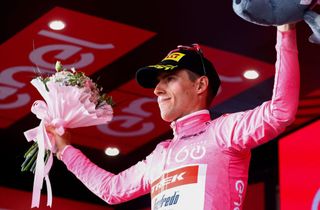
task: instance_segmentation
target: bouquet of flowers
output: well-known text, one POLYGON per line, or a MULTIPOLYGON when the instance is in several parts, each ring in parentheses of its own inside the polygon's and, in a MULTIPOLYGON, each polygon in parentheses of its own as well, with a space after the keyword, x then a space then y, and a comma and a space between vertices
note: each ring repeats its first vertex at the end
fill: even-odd
POLYGON ((59 135, 63 135, 66 128, 75 128, 103 124, 111 121, 113 114, 112 103, 112 98, 102 93, 102 88, 98 88, 97 84, 94 82, 82 72, 78 72, 73 68, 69 70, 64 68, 59 61, 56 64, 56 73, 48 77, 39 76, 31 81, 32 85, 36 88, 44 100, 38 100, 33 103, 31 110, 41 121, 38 127, 28 130, 24 134, 28 141, 34 141, 34 143, 24 155, 25 160, 21 166, 21 171, 31 171, 35 174, 33 188, 32 203, 31 207, 39 207, 41 190, 44 180, 46 181, 47 193, 47 205, 52 206, 52 197, 51 186, 48 174, 52 165, 53 159, 52 153, 56 152, 54 139, 50 138, 46 130, 46 126, 53 126, 55 130, 59 135))

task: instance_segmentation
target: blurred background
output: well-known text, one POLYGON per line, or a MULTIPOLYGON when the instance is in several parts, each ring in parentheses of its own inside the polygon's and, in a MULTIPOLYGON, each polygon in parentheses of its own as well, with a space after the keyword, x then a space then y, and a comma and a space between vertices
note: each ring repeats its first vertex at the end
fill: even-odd
MULTIPOLYGON (((115 101, 115 116, 112 122, 107 125, 95 126, 73 130, 73 144, 80 149, 95 163, 106 170, 117 173, 129 167, 149 154, 159 142, 172 137, 169 124, 161 120, 153 92, 138 87, 134 80, 135 72, 139 67, 157 63, 179 44, 199 43, 205 54, 214 64, 222 80, 222 87, 210 110, 213 118, 228 113, 250 109, 271 98, 274 73, 276 28, 260 26, 244 21, 232 11, 232 1, 195 1, 187 0, 137 1, 67 0, 31 0, 27 1, 11 0, 0 6, 0 28, 0 136, 1 140, 0 155, 0 209, 30 209, 33 181, 33 174, 29 172, 20 173, 20 166, 24 159, 23 155, 31 145, 24 137, 23 132, 39 125, 40 121, 30 110, 32 103, 41 98, 30 82, 37 72, 48 73, 53 72, 55 61, 59 60, 67 67, 73 67, 91 76, 115 101), (106 150, 120 153, 115 156, 107 156, 106 150)), ((299 109, 294 123, 282 134, 272 141, 253 149, 249 175, 249 185, 244 210, 303 209, 319 209, 320 193, 319 159, 320 73, 319 63, 320 57, 320 46, 307 42, 311 32, 305 22, 298 22, 297 31, 301 77, 301 85, 299 109)), ((105 203, 84 187, 66 168, 62 163, 55 159, 50 174, 53 193, 53 209, 79 209, 146 210, 150 209, 150 199, 149 195, 119 205, 111 206, 105 203)), ((46 209, 46 190, 44 186, 40 209, 46 209)))

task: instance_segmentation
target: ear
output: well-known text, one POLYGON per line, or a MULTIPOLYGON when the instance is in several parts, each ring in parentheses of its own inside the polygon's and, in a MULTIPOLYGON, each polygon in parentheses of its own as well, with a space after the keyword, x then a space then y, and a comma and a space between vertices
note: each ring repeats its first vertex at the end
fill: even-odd
POLYGON ((196 90, 198 94, 202 94, 204 92, 208 89, 209 82, 208 77, 204 76, 202 76, 198 78, 196 84, 196 86, 197 90, 196 90))

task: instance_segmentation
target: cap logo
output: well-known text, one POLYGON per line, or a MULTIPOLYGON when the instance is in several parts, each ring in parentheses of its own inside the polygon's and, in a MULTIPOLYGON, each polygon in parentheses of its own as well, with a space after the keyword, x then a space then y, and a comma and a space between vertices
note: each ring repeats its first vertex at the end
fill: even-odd
POLYGON ((151 65, 147 67, 151 67, 159 69, 162 69, 166 71, 169 70, 171 70, 177 67, 176 65, 162 65, 158 64, 156 65, 151 65))
POLYGON ((177 52, 173 52, 175 53, 172 53, 166 56, 163 60, 163 61, 166 60, 172 60, 178 62, 179 62, 180 59, 185 56, 185 54, 177 52))

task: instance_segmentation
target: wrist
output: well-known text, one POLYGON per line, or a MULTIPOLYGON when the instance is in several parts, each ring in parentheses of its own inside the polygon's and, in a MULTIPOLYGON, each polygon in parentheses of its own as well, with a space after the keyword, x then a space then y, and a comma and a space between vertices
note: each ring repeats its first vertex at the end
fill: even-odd
POLYGON ((277 30, 281 32, 287 32, 285 31, 295 30, 296 27, 294 23, 289 23, 291 24, 286 24, 278 26, 277 25, 277 30))
POLYGON ((71 146, 72 145, 66 144, 64 146, 57 150, 56 155, 56 157, 60 160, 62 160, 64 152, 65 152, 67 148, 71 146))

